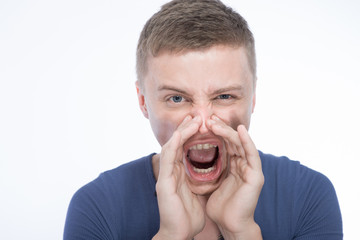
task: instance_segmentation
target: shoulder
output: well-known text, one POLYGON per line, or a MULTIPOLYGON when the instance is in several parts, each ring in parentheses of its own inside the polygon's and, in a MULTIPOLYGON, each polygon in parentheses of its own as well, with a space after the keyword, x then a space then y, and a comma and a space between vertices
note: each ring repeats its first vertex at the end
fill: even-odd
POLYGON ((280 191, 286 191, 293 194, 298 195, 298 198, 307 197, 311 194, 319 195, 321 194, 336 197, 335 190, 330 180, 323 174, 319 172, 307 167, 303 165, 298 161, 291 160, 287 157, 283 156, 279 157, 270 154, 266 154, 259 152, 260 157, 262 162, 263 171, 265 178, 265 183, 270 186, 274 192, 274 188, 280 191))
POLYGON ((112 239, 108 236, 114 236, 118 230, 119 226, 116 226, 117 218, 132 198, 127 197, 132 193, 134 188, 148 188, 153 185, 151 179, 152 175, 151 162, 152 155, 144 157, 122 165, 114 169, 105 172, 99 175, 99 177, 80 188, 73 196, 70 202, 66 219, 64 235, 64 239, 71 239, 78 234, 89 234, 88 239, 92 239, 91 231, 96 231, 105 239, 112 239), (143 183, 148 181, 148 185, 143 183))
POLYGON ((153 176, 152 165, 152 156, 155 154, 150 154, 150 155, 131 161, 111 170, 109 170, 101 174, 100 175, 95 181, 96 183, 96 181, 104 183, 110 183, 118 185, 119 181, 125 181, 136 178, 143 177, 148 177, 152 178, 153 176))
POLYGON ((278 179, 288 180, 293 184, 302 184, 300 185, 308 184, 314 182, 317 184, 319 183, 332 184, 327 177, 321 173, 303 165, 298 161, 292 160, 285 156, 275 156, 270 154, 266 154, 259 151, 260 156, 262 164, 263 172, 266 178, 270 181, 278 179))
POLYGON ((113 169, 106 171, 102 173, 95 179, 82 187, 75 193, 74 197, 85 195, 93 195, 98 196, 99 193, 106 193, 104 192, 112 193, 114 189, 125 188, 129 186, 125 184, 133 179, 139 180, 139 176, 141 178, 152 177, 151 160, 152 154, 132 161, 119 166, 113 169))
POLYGON ((278 211, 276 214, 283 216, 287 216, 282 224, 290 223, 294 236, 306 236, 310 239, 319 239, 315 236, 328 236, 328 239, 339 239, 342 235, 342 223, 340 210, 335 190, 330 180, 323 174, 303 165, 298 161, 294 161, 284 156, 279 157, 259 152, 262 164, 265 182, 262 192, 262 199, 258 200, 263 203, 267 208, 275 204, 278 211), (290 213, 291 218, 287 218, 290 213))

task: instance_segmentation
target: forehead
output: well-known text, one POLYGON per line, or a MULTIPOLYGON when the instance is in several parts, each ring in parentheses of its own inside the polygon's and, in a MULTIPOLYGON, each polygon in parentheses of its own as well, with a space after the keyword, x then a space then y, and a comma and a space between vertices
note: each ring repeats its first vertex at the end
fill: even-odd
POLYGON ((163 85, 167 85, 185 89, 199 89, 213 91, 219 88, 223 88, 228 86, 239 85, 246 86, 252 83, 253 79, 249 66, 245 48, 239 47, 235 48, 226 46, 215 46, 208 49, 200 51, 189 51, 173 54, 174 53, 165 52, 148 60, 148 71, 145 79, 145 88, 163 85))

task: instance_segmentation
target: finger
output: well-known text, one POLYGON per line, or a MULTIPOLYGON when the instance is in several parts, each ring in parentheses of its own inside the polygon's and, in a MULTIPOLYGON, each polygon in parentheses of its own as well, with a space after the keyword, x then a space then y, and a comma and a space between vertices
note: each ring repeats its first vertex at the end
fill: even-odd
POLYGON ((201 117, 197 116, 194 118, 193 118, 184 122, 180 125, 179 126, 177 130, 180 134, 181 135, 180 144, 181 146, 192 136, 198 131, 201 125, 201 117))
POLYGON ((239 137, 241 141, 241 143, 245 152, 246 158, 248 162, 249 165, 254 169, 261 170, 261 162, 258 151, 255 145, 247 131, 247 130, 244 125, 239 125, 237 129, 239 137))
POLYGON ((159 178, 166 178, 171 176, 173 172, 175 161, 177 157, 178 147, 179 149, 181 136, 178 131, 175 131, 169 141, 163 146, 160 157, 160 161, 159 178))
POLYGON ((238 146, 232 143, 228 140, 224 138, 225 147, 227 151, 227 152, 231 157, 235 157, 235 159, 245 158, 245 154, 243 149, 242 146, 238 146))
POLYGON ((234 145, 230 143, 227 139, 224 139, 225 146, 226 150, 231 156, 236 155, 236 151, 234 145))
MULTIPOLYGON (((214 115, 207 121, 209 129, 217 135, 222 137, 230 143, 228 144, 234 144, 237 150, 241 150, 242 146, 241 147, 241 142, 238 135, 237 131, 236 131, 225 123, 220 119, 216 116, 214 115)), ((239 154, 242 152, 240 151, 237 153, 239 154)))
POLYGON ((196 133, 201 123, 201 119, 197 118, 191 118, 191 115, 184 118, 183 122, 179 125, 177 130, 173 134, 169 141, 163 146, 160 157, 160 166, 159 177, 170 177, 173 172, 175 161, 178 159, 181 163, 182 157, 182 147, 185 141, 189 138, 196 133))
POLYGON ((187 115, 180 124, 177 128, 178 129, 182 128, 184 126, 190 121, 192 120, 192 117, 189 115, 187 115))

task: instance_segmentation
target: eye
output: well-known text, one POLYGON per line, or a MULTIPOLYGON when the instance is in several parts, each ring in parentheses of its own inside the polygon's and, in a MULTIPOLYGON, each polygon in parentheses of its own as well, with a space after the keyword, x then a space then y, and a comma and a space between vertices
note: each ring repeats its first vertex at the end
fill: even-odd
POLYGON ((232 98, 231 95, 227 94, 222 94, 220 95, 216 98, 223 100, 231 99, 232 98))
POLYGON ((175 103, 179 103, 183 101, 183 97, 181 96, 175 95, 177 96, 174 96, 170 97, 170 100, 175 103))

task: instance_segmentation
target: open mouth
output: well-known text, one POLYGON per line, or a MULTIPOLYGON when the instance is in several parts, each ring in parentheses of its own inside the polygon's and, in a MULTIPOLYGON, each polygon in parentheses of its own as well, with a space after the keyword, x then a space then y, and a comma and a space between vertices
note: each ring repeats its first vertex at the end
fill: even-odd
POLYGON ((210 143, 203 143, 201 144, 195 144, 190 147, 187 151, 186 156, 186 162, 187 168, 191 178, 198 181, 211 181, 219 177, 221 171, 220 150, 218 145, 210 143))

